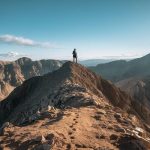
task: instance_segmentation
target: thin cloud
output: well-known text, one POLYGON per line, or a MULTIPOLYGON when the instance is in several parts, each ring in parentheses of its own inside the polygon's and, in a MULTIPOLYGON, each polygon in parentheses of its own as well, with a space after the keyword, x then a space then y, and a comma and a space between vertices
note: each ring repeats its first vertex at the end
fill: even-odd
POLYGON ((137 58, 142 56, 142 54, 126 54, 128 55, 123 54, 122 55, 110 56, 104 56, 101 58, 106 59, 132 59, 137 58))
POLYGON ((53 44, 49 42, 39 42, 26 38, 22 37, 18 37, 13 35, 5 34, 7 35, 1 35, 0 38, 0 42, 8 43, 10 44, 14 44, 26 46, 38 47, 49 48, 60 48, 55 44, 53 44))
POLYGON ((15 60, 22 57, 29 57, 29 55, 23 54, 19 54, 18 52, 12 51, 11 52, 5 53, 0 53, 0 60, 15 60))
POLYGON ((9 52, 7 53, 0 53, 0 57, 15 57, 19 55, 19 53, 15 52, 9 52))

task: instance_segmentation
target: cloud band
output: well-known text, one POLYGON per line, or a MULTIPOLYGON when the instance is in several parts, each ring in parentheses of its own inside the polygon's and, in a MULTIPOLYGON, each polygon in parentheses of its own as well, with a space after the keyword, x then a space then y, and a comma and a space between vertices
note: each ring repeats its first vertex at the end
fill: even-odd
POLYGON ((51 43, 47 42, 39 42, 29 39, 23 37, 19 37, 12 35, 7 34, 5 35, 1 35, 0 38, 0 42, 8 43, 13 44, 21 45, 26 46, 41 47, 46 48, 60 48, 55 45, 51 43))

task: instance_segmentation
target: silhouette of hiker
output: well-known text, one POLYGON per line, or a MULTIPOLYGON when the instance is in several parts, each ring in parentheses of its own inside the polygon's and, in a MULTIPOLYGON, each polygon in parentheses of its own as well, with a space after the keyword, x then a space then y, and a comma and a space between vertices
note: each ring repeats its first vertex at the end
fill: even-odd
POLYGON ((73 62, 76 62, 77 64, 77 54, 76 49, 74 49, 72 55, 73 53, 73 62))

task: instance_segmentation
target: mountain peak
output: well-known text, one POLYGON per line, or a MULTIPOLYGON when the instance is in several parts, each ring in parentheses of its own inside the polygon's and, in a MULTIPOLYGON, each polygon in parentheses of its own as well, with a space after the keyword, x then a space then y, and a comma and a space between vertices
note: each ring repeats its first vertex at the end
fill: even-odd
POLYGON ((23 57, 18 59, 14 62, 19 62, 17 63, 22 64, 32 62, 32 59, 31 59, 27 57, 23 57))

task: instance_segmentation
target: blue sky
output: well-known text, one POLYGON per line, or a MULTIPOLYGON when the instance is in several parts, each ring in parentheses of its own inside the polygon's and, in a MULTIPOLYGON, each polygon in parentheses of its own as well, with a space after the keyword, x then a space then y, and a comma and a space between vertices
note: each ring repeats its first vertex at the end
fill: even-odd
POLYGON ((138 57, 148 53, 150 49, 150 0, 0 0, 0 59, 8 54, 11 56, 27 56, 36 59, 50 58, 55 59, 71 59, 72 49, 76 48, 80 59, 94 58, 129 57, 138 57))

